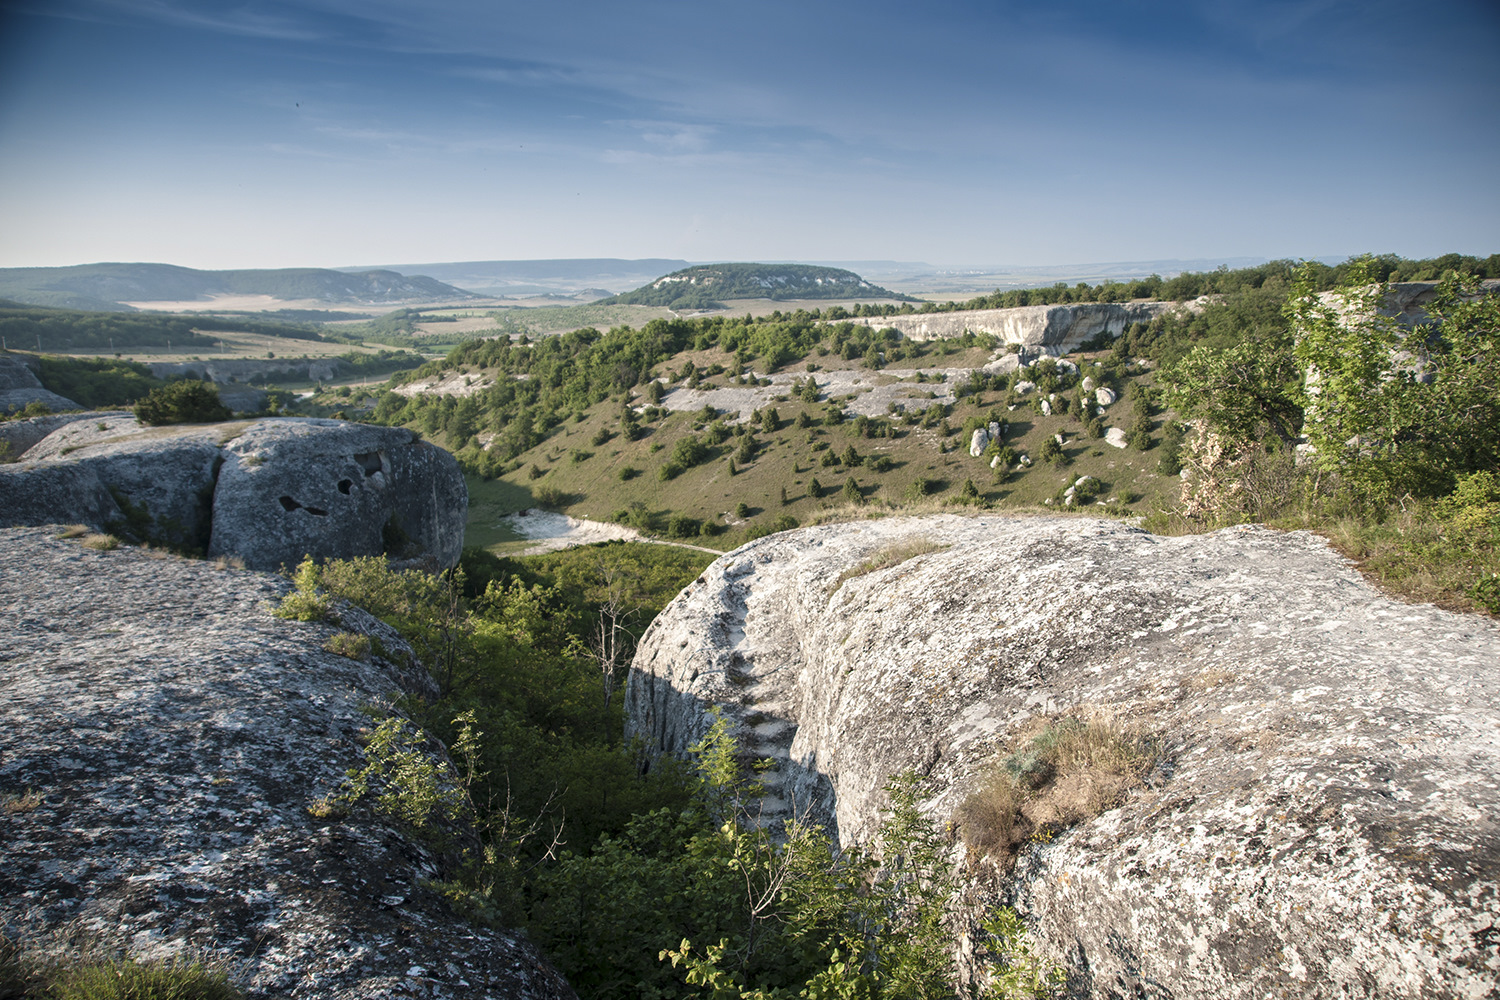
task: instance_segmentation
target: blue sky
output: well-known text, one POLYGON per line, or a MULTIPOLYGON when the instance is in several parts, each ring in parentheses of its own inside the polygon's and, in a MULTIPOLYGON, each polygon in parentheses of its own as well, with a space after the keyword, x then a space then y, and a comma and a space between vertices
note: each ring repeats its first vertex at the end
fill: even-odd
POLYGON ((1500 251, 1500 9, 1492 0, 1252 2, 783 2, 742 3, 323 0, 297 3, 158 0, 0 0, 0 267, 146 259, 200 267, 336 266, 366 263, 556 257, 678 257, 692 260, 891 259, 950 264, 1051 264, 1165 258, 1500 251))

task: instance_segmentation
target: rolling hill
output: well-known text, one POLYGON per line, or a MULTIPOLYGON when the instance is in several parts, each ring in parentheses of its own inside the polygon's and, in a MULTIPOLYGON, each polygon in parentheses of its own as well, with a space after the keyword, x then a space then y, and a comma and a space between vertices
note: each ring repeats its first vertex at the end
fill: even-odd
POLYGON ((744 299, 790 300, 795 299, 890 299, 906 301, 908 297, 871 284, 852 271, 823 266, 787 264, 724 263, 694 266, 675 271, 633 291, 618 295, 600 304, 626 304, 659 306, 676 309, 701 309, 721 307, 725 300, 744 299))
POLYGON ((130 309, 129 302, 204 300, 207 306, 212 295, 264 295, 285 301, 311 300, 329 303, 393 304, 474 298, 472 293, 428 277, 403 275, 394 271, 380 270, 352 273, 316 268, 256 269, 207 271, 159 263, 99 263, 66 267, 0 268, 0 296, 20 303, 74 309, 118 311, 130 309))

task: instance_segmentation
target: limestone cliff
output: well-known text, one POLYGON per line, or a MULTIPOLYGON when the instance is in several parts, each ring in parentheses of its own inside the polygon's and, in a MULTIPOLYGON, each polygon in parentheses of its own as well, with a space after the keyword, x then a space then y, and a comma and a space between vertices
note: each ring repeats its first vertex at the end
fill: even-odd
POLYGON ((0 844, 0 929, 28 946, 63 958, 119 951, 144 960, 198 954, 222 963, 252 999, 361 1000, 393 996, 485 1000, 566 1000, 574 995, 552 968, 517 934, 481 928, 455 916, 428 881, 438 875, 437 858, 382 816, 359 809, 343 820, 317 819, 307 809, 361 762, 359 732, 372 724, 364 710, 404 693, 433 694, 432 680, 411 666, 399 636, 368 615, 345 608, 341 626, 287 622, 268 613, 288 584, 275 577, 128 547, 102 553, 56 538, 54 529, 0 530, 0 844), (362 662, 323 651, 329 635, 341 629, 374 635, 389 656, 362 662))
POLYGON ((1074 350, 1091 339, 1105 333, 1117 338, 1132 322, 1147 322, 1175 308, 1196 308, 1194 304, 1154 302, 1084 303, 899 315, 868 321, 879 328, 893 327, 909 339, 921 341, 962 336, 966 332, 990 334, 1009 344, 1038 349, 1047 354, 1062 355, 1074 350))
POLYGON ((768 795, 769 815, 810 814, 856 842, 872 834, 885 777, 912 768, 931 779, 930 815, 946 822, 1029 724, 1066 713, 1104 713, 1146 729, 1161 748, 1153 773, 1126 803, 1043 842, 1027 843, 1001 891, 1016 904, 1050 955, 1068 967, 1073 996, 1216 998, 1286 996, 1493 997, 1500 954, 1500 623, 1392 601, 1372 589, 1316 536, 1246 527, 1195 537, 1157 537, 1110 521, 1071 519, 933 516, 808 528, 758 540, 719 559, 660 615, 641 644, 627 689, 629 727, 667 752, 680 752, 707 729, 706 707, 720 704, 738 723, 747 754, 777 760, 768 795))

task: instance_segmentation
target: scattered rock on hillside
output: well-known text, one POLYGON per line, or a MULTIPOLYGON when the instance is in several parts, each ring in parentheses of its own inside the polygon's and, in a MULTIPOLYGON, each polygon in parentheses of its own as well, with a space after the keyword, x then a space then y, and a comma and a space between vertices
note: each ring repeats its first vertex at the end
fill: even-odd
POLYGON ((1392 601, 1371 588, 1315 535, 1244 526, 1204 536, 1158 537, 1106 520, 937 516, 830 525, 773 535, 726 554, 672 602, 643 638, 627 689, 628 731, 677 754, 706 732, 711 704, 737 722, 747 756, 772 758, 767 815, 807 814, 855 842, 874 833, 886 776, 912 768, 930 779, 928 810, 945 822, 1032 725, 1064 715, 1112 717, 1148 731, 1161 749, 1153 774, 1121 806, 1046 839, 1025 843, 1009 880, 975 882, 976 899, 995 891, 1015 902, 1048 956, 1067 965, 1074 997, 1256 998, 1265 996, 1472 997, 1492 995, 1500 972, 1500 749, 1500 622, 1392 601), (918 542, 947 547, 840 581, 872 557, 918 542))
POLYGON ((1117 448, 1123 449, 1127 447, 1127 441, 1125 432, 1122 428, 1116 427, 1109 427, 1106 431, 1104 440, 1108 444, 1117 448))
POLYGON ((182 956, 220 961, 251 999, 362 1000, 395 996, 483 1000, 568 1000, 573 992, 518 933, 481 928, 456 915, 429 882, 440 874, 435 856, 390 821, 361 807, 344 819, 316 819, 307 809, 361 762, 360 733, 372 724, 364 710, 405 692, 431 697, 435 687, 423 670, 404 667, 407 651, 397 635, 369 615, 346 608, 341 625, 295 623, 271 617, 268 608, 288 586, 277 578, 130 548, 99 552, 53 538, 50 528, 0 530, 0 790, 8 797, 0 821, 0 925, 11 937, 60 959, 116 951, 144 960, 182 956), (340 629, 376 636, 392 658, 362 662, 323 651, 325 641, 340 629))

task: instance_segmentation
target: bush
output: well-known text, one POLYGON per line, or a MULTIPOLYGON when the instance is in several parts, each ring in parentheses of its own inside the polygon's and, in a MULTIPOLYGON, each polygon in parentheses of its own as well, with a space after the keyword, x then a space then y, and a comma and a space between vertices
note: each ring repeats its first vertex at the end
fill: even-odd
POLYGON ((230 984, 224 972, 210 969, 201 963, 176 962, 140 963, 128 959, 74 967, 52 972, 44 995, 51 1000, 240 1000, 244 995, 230 984))
POLYGON ((143 399, 137 402, 133 410, 135 417, 143 424, 160 425, 215 422, 230 419, 231 413, 221 402, 217 389, 210 383, 197 380, 181 380, 153 390, 143 399))
POLYGON ((801 526, 798 519, 789 514, 781 514, 773 520, 772 525, 773 531, 778 532, 791 530, 801 526))

